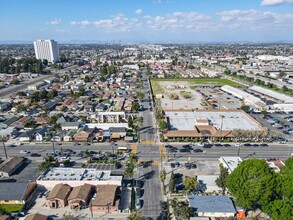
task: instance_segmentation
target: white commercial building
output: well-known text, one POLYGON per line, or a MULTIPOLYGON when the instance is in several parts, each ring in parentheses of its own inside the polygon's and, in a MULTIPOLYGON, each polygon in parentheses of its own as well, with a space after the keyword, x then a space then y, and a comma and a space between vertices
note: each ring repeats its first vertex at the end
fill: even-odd
POLYGON ((34 41, 34 47, 37 60, 38 59, 44 60, 48 60, 48 62, 58 62, 59 60, 59 54, 58 49, 57 42, 53 40, 36 40, 38 41, 34 41))
POLYGON ((253 91, 261 94, 272 98, 276 100, 280 101, 284 103, 293 103, 293 97, 288 96, 284 94, 280 93, 264 88, 257 86, 253 86, 249 88, 249 89, 253 91))
POLYGON ((227 85, 225 85, 221 87, 221 91, 222 90, 244 101, 245 103, 246 104, 255 106, 257 108, 261 109, 265 107, 266 107, 266 105, 261 99, 250 94, 244 91, 234 87, 227 85))
POLYGON ((37 180, 36 179, 37 184, 41 185, 49 189, 53 188, 56 185, 61 183, 70 185, 72 187, 78 186, 86 184, 96 185, 114 185, 121 186, 123 177, 122 175, 111 175, 111 171, 103 171, 94 169, 76 168, 49 168, 43 173, 39 176, 37 180))

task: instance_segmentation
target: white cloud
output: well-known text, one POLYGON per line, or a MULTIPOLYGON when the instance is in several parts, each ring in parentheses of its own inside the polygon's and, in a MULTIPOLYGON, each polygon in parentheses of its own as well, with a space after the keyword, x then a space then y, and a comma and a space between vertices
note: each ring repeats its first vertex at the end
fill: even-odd
POLYGON ((134 14, 141 15, 143 11, 141 10, 143 9, 138 9, 134 12, 136 13, 134 14))
POLYGON ((52 20, 48 22, 45 23, 53 25, 58 25, 63 21, 60 19, 55 19, 53 20, 52 20))
POLYGON ((287 14, 283 13, 283 14, 276 13, 263 11, 251 10, 233 10, 231 11, 226 11, 217 13, 220 19, 219 25, 224 28, 239 28, 249 30, 259 30, 267 28, 269 30, 287 27, 293 27, 293 23, 291 22, 293 19, 293 14, 287 14))
POLYGON ((293 4, 293 0, 262 0, 261 5, 264 6, 274 6, 284 4, 293 4))
POLYGON ((131 32, 133 36, 152 34, 160 36, 163 38, 169 36, 183 36, 194 37, 206 35, 207 36, 217 38, 218 34, 222 36, 228 36, 228 33, 238 36, 241 35, 236 33, 244 33, 248 36, 256 34, 262 34, 266 33, 268 36, 272 33, 292 34, 293 26, 293 13, 277 13, 265 11, 251 10, 233 10, 229 11, 224 11, 211 15, 203 14, 196 12, 176 12, 153 16, 147 15, 133 19, 122 14, 118 14, 108 18, 90 21, 89 20, 79 21, 72 21, 70 24, 74 26, 87 27, 89 31, 92 28, 97 28, 94 30, 103 31, 106 33, 122 33, 131 32))

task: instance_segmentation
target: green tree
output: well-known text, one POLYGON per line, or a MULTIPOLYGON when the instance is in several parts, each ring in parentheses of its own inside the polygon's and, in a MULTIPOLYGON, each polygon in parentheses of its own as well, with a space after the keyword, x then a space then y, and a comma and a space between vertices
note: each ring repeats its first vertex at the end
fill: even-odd
POLYGON ((163 184, 164 184, 164 183, 166 179, 166 171, 164 169, 160 171, 160 179, 163 184))
POLYGON ((52 91, 51 89, 47 95, 48 98, 51 99, 52 99, 58 95, 58 92, 54 89, 52 89, 52 91))
POLYGON ((181 215, 182 219, 188 219, 193 216, 194 212, 193 213, 193 208, 189 207, 186 205, 185 205, 181 207, 181 215))
POLYGON ((143 99, 144 95, 145 94, 141 92, 137 92, 136 94, 136 98, 141 99, 139 100, 143 99))
POLYGON ((225 195, 226 190, 226 186, 227 178, 229 174, 227 167, 226 169, 221 163, 220 166, 220 174, 218 178, 216 180, 217 187, 218 186, 222 188, 222 194, 225 195))
POLYGON ((173 170, 171 173, 169 184, 169 191, 172 193, 174 193, 175 189, 175 180, 173 170))
POLYGON ((245 111, 249 111, 250 110, 250 106, 244 105, 242 105, 241 108, 241 110, 245 111))
POLYGON ((271 210, 272 208, 272 219, 274 220, 278 220, 282 219, 283 220, 289 220, 293 219, 293 208, 291 204, 284 200, 275 200, 272 205, 271 210))
POLYGON ((134 212, 133 210, 127 218, 129 220, 143 220, 146 218, 144 217, 143 217, 142 213, 139 211, 135 210, 134 212))
POLYGON ((84 82, 87 83, 92 81, 91 76, 90 78, 87 74, 84 79, 84 82))
POLYGON ((132 111, 134 112, 138 112, 140 107, 139 103, 137 102, 133 102, 132 105, 132 111))
POLYGON ((236 197, 236 204, 244 207, 248 209, 254 209, 264 207, 270 202, 271 202, 275 191, 276 185, 275 175, 264 160, 256 159, 248 159, 250 160, 245 160, 239 164, 237 168, 228 176, 227 181, 227 187, 232 194, 232 195, 236 197))
POLYGON ((56 159, 55 161, 54 157, 50 156, 46 157, 43 158, 44 161, 39 165, 39 169, 42 171, 46 170, 47 168, 54 167, 56 163, 56 159))
POLYGON ((167 129, 168 127, 168 123, 164 120, 160 120, 159 123, 159 129, 162 131, 167 129))
POLYGON ((128 119, 128 126, 129 128, 133 128, 133 120, 131 116, 129 116, 128 119))
POLYGON ((183 182, 183 183, 185 187, 185 189, 188 194, 195 190, 198 186, 198 183, 197 178, 193 177, 186 177, 183 182))

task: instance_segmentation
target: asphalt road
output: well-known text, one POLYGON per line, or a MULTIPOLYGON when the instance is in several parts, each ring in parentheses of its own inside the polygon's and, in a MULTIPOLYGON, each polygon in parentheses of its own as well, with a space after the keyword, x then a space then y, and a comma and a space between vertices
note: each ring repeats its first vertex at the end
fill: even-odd
MULTIPOLYGON (((156 129, 154 125, 154 120, 153 111, 150 110, 150 108, 152 104, 152 102, 150 94, 150 86, 148 80, 144 80, 146 81, 143 81, 142 92, 144 93, 144 97, 142 101, 143 109, 144 110, 140 111, 140 116, 144 117, 143 118, 143 125, 140 131, 140 138, 141 142, 148 141, 154 141, 156 136, 156 129)), ((146 73, 146 69, 142 69, 142 77, 145 79, 147 79, 146 73)))
MULTIPOLYGON (((247 158, 259 158, 263 159, 272 158, 280 158, 280 159, 289 157, 293 151, 293 145, 289 144, 284 145, 271 145, 268 147, 239 147, 239 155, 242 159, 247 158)), ((232 147, 220 147, 204 148, 195 146, 194 148, 198 148, 203 150, 203 152, 197 152, 183 153, 179 152, 175 153, 167 153, 170 160, 174 160, 185 161, 190 158, 194 160, 195 159, 210 159, 214 158, 214 159, 218 158, 222 156, 238 156, 238 147, 230 146, 232 147)))
POLYGON ((46 79, 53 78, 53 76, 51 73, 50 75, 46 75, 38 77, 39 78, 34 78, 30 80, 24 82, 18 85, 9 86, 8 88, 1 89, 0 92, 0 97, 2 98, 6 96, 11 95, 11 94, 19 91, 22 90, 26 89, 27 86, 35 83, 38 82, 42 81, 46 79))
POLYGON ((41 76, 24 82, 18 85, 13 85, 6 88, 0 90, 0 97, 2 98, 6 96, 10 95, 13 93, 26 89, 27 86, 31 84, 32 84, 45 80, 45 79, 54 78, 54 74, 57 73, 63 73, 68 70, 77 67, 77 65, 73 65, 71 66, 70 66, 61 70, 59 70, 50 74, 41 76))
POLYGON ((139 167, 138 171, 138 175, 139 179, 143 179, 144 181, 143 192, 143 196, 140 198, 142 206, 141 210, 144 217, 150 217, 154 219, 158 219, 157 218, 160 214, 161 210, 160 209, 160 202, 162 199, 161 193, 162 195, 159 177, 159 171, 158 166, 150 166, 143 168, 144 167, 139 167))

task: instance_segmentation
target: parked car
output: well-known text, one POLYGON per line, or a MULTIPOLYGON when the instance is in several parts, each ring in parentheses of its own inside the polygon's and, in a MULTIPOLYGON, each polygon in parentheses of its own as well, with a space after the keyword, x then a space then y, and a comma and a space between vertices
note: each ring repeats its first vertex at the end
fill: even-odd
POLYGON ((268 147, 268 144, 262 143, 264 144, 260 144, 261 147, 268 147))
POLYGON ((142 195, 142 191, 140 187, 138 187, 137 186, 136 191, 137 198, 140 198, 142 195))
POLYGON ((141 208, 141 202, 138 198, 135 205, 137 210, 141 208))
POLYGON ((203 150, 201 149, 193 149, 194 152, 203 152, 203 150))
POLYGON ((181 152, 190 152, 191 150, 192 149, 187 149, 184 148, 179 150, 181 152))

